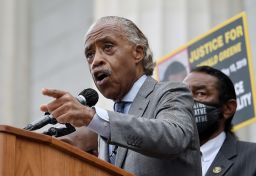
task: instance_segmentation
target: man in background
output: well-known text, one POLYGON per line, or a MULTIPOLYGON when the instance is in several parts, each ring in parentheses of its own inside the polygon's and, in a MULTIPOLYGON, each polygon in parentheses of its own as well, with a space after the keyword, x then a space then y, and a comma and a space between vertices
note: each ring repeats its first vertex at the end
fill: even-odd
POLYGON ((195 116, 199 133, 200 143, 202 171, 203 175, 209 176, 213 175, 226 176, 256 176, 256 166, 255 162, 256 154, 256 144, 247 142, 238 141, 231 130, 232 126, 231 122, 236 110, 237 104, 236 99, 236 95, 233 83, 225 74, 218 70, 207 66, 202 66, 194 69, 187 76, 184 81, 191 90, 195 103, 194 107, 195 111, 195 116))
POLYGON ((187 74, 187 72, 186 68, 182 62, 176 61, 174 61, 170 63, 166 69, 164 73, 164 76, 162 81, 176 81, 180 82, 183 81, 187 74))
POLYGON ((154 67, 151 50, 148 44, 148 40, 136 25, 131 21, 127 19, 119 17, 110 16, 101 18, 93 24, 87 33, 85 39, 85 55, 95 84, 99 90, 106 98, 111 99, 115 102, 114 111, 108 111, 98 107, 92 108, 81 105, 76 99, 67 92, 59 90, 47 89, 43 89, 43 94, 54 98, 54 100, 48 104, 41 106, 41 110, 50 112, 60 123, 69 123, 77 127, 87 127, 95 132, 99 135, 99 157, 138 176, 201 176, 201 168, 198 135, 193 115, 193 100, 189 91, 185 85, 181 83, 159 83, 151 77, 154 67))

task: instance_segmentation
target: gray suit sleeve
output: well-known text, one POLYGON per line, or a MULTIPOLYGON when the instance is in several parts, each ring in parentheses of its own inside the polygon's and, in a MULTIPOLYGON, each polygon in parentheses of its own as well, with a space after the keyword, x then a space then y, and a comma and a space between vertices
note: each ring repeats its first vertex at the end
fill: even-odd
POLYGON ((152 93, 149 97, 145 97, 145 101, 136 101, 144 98, 139 98, 134 101, 131 108, 133 108, 129 114, 121 114, 109 111, 110 123, 110 143, 125 147, 146 155, 158 157, 174 157, 185 151, 188 147, 192 145, 193 139, 195 136, 195 124, 192 111, 193 101, 189 90, 182 84, 173 84, 175 83, 162 86, 152 93), (144 107, 143 113, 138 115, 136 112, 142 109, 144 107), (148 102, 147 106, 144 102, 148 102))

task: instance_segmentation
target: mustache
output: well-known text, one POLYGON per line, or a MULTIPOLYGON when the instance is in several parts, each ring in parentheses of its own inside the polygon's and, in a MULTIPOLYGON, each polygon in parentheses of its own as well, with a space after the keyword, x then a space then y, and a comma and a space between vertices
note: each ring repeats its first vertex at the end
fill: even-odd
POLYGON ((109 69, 105 69, 104 71, 103 69, 101 73, 108 75, 108 76, 112 74, 112 71, 109 69))
POLYGON ((108 76, 112 74, 112 71, 109 69, 103 69, 105 70, 100 70, 95 72, 95 74, 103 74, 108 76))
POLYGON ((112 73, 113 72, 109 69, 97 69, 99 70, 94 70, 93 72, 93 76, 95 80, 100 80, 104 78, 105 77, 107 77, 111 75, 112 73))

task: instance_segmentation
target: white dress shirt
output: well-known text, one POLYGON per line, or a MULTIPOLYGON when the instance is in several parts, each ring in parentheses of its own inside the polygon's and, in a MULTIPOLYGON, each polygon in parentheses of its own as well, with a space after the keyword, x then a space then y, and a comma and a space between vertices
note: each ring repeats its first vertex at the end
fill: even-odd
MULTIPOLYGON (((108 117, 108 115, 107 110, 105 110, 96 106, 95 107, 96 113, 91 122, 89 123, 88 128, 89 128, 97 133, 102 136, 108 139, 110 136, 109 115, 108 117)), ((129 91, 124 97, 121 101, 127 102, 124 108, 124 113, 128 113, 130 107, 139 90, 145 81, 147 77, 148 76, 144 75, 137 80, 129 91)))
POLYGON ((202 154, 201 158, 202 170, 202 176, 205 176, 206 173, 216 156, 220 149, 222 145, 223 144, 226 137, 226 133, 225 132, 221 132, 219 135, 212 139, 208 141, 200 147, 201 154, 202 154))

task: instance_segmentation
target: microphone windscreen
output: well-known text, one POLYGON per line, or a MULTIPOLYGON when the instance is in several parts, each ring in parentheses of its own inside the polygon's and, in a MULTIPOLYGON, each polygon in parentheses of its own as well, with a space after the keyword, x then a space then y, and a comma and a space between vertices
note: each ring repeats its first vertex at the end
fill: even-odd
POLYGON ((83 96, 84 97, 86 101, 86 105, 90 107, 95 105, 97 102, 99 97, 97 92, 93 89, 90 88, 86 88, 88 89, 84 89, 81 93, 80 91, 79 96, 83 96))

